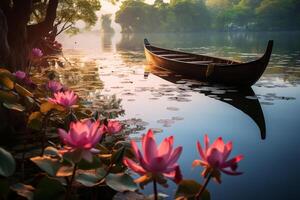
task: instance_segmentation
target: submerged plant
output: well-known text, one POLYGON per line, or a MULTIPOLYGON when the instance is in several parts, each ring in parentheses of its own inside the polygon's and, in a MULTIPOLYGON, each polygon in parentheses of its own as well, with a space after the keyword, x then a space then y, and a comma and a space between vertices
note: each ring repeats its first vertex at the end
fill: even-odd
POLYGON ((137 145, 135 141, 131 141, 132 148, 135 156, 138 162, 136 162, 128 158, 124 158, 124 164, 140 175, 142 176, 134 181, 138 183, 142 186, 152 181, 153 181, 155 199, 158 199, 157 188, 157 183, 167 187, 167 180, 164 178, 169 178, 176 183, 180 182, 182 178, 180 168, 177 162, 182 151, 182 147, 180 146, 174 149, 173 148, 173 144, 174 140, 173 136, 164 139, 161 144, 157 146, 152 130, 149 130, 146 135, 143 136, 142 141, 142 149, 143 153, 139 150, 137 145))

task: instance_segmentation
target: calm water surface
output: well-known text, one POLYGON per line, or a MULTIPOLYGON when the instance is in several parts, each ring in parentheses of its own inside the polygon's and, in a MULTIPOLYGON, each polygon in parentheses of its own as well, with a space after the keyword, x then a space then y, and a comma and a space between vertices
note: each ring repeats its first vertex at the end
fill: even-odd
MULTIPOLYGON (((64 55, 71 63, 64 68, 56 68, 61 74, 61 81, 75 90, 86 99, 83 103, 88 107, 99 109, 103 108, 108 109, 107 113, 124 113, 118 118, 137 130, 131 137, 136 139, 150 127, 154 130, 159 141, 163 138, 174 134, 176 145, 182 145, 184 149, 180 161, 185 178, 192 178, 202 181, 200 168, 192 169, 192 161, 199 158, 196 148, 196 140, 202 140, 206 132, 212 140, 221 135, 226 141, 232 140, 234 144, 232 155, 244 154, 245 158, 239 166, 239 170, 244 172, 243 176, 232 177, 223 174, 221 186, 212 181, 208 187, 214 200, 233 199, 262 199, 300 199, 299 188, 300 172, 300 130, 300 33, 283 32, 279 33, 242 33, 228 34, 224 33, 192 34, 181 35, 176 34, 122 35, 105 35, 95 32, 70 37, 63 35, 60 39, 65 48, 64 55), (275 46, 269 67, 259 82, 250 89, 239 91, 235 89, 201 83, 169 72, 154 70, 147 66, 144 55, 142 40, 146 37, 155 44, 166 47, 246 61, 254 59, 264 52, 268 39, 275 39, 275 46)), ((159 188, 161 192, 169 195, 173 194, 176 187, 172 183, 168 189, 159 188)), ((145 193, 152 192, 150 186, 145 193)))

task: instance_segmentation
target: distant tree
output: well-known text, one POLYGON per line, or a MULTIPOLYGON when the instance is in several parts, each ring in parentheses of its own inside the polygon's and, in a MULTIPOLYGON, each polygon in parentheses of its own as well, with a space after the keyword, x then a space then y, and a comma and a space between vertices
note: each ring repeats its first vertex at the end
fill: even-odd
POLYGON ((101 23, 102 31, 106 33, 113 33, 114 31, 114 30, 111 25, 112 20, 111 19, 112 15, 110 14, 105 14, 107 15, 102 15, 101 19, 101 23))
POLYGON ((121 24, 123 32, 169 32, 173 31, 186 32, 198 31, 208 29, 210 25, 210 18, 209 13, 203 1, 201 0, 174 0, 167 4, 160 0, 156 0, 153 5, 146 4, 144 1, 135 0, 131 1, 126 0, 128 1, 124 1, 116 15, 116 22, 121 24))
POLYGON ((156 12, 156 11, 155 7, 145 3, 144 1, 140 0, 127 0, 122 3, 122 4, 119 10, 116 14, 116 22, 120 24, 122 27, 122 32, 128 32, 126 33, 135 32, 146 32, 151 30, 158 26, 159 22, 159 21, 155 20, 156 12))
POLYGON ((175 31, 185 32, 189 32, 206 30, 210 28, 210 16, 208 11, 203 1, 201 0, 174 0, 170 2, 170 11, 174 13, 175 19, 174 19, 169 22, 170 26, 171 29, 175 29, 175 31))
POLYGON ((286 1, 278 0, 262 0, 261 4, 256 8, 256 13, 258 17, 258 20, 259 26, 264 27, 267 29, 276 30, 289 30, 287 29, 295 30, 299 30, 300 28, 300 1, 298 0, 284 0, 286 1))

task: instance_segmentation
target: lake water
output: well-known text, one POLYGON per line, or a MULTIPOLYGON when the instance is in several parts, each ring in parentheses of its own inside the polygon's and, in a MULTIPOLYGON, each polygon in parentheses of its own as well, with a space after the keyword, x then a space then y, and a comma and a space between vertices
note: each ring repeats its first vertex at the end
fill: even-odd
MULTIPOLYGON (((240 176, 234 176, 222 175, 223 183, 219 185, 212 181, 207 185, 213 200, 229 199, 233 200, 300 199, 299 189, 300 172, 300 70, 300 33, 295 32, 267 33, 232 33, 174 34, 106 35, 96 32, 90 32, 71 37, 64 35, 59 40, 64 44, 64 55, 71 64, 63 68, 56 68, 61 74, 61 81, 87 99, 83 102, 86 106, 96 109, 105 108, 109 114, 121 114, 118 119, 123 120, 136 131, 130 136, 134 139, 139 139, 140 134, 151 128, 156 132, 156 137, 158 141, 167 136, 174 135, 176 145, 182 145, 184 149, 179 161, 185 178, 192 178, 202 182, 200 175, 201 168, 192 169, 192 161, 199 158, 196 148, 196 141, 200 140, 203 145, 203 137, 206 132, 212 141, 221 135, 225 141, 233 140, 234 146, 232 156, 243 154, 246 158, 240 162, 239 168, 244 174, 240 176), (269 39, 273 39, 275 44, 270 64, 263 76, 251 89, 241 92, 236 89, 202 83, 164 71, 151 70, 151 66, 147 66, 143 51, 143 40, 144 36, 158 46, 246 61, 254 59, 263 53, 269 39)), ((160 192, 170 195, 170 200, 176 188, 171 182, 168 189, 159 188, 160 192)), ((151 187, 142 192, 151 193, 151 187)))

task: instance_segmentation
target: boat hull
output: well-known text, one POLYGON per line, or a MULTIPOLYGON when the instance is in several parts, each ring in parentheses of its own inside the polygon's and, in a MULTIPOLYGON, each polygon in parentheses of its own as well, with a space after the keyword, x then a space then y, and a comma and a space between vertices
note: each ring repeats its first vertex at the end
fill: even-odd
POLYGON ((219 83, 227 85, 240 86, 250 86, 256 83, 262 75, 266 68, 268 64, 271 55, 273 43, 274 42, 270 41, 266 53, 259 59, 251 62, 245 63, 241 63, 234 61, 227 60, 219 58, 205 56, 183 52, 165 49, 153 46, 146 42, 144 47, 146 58, 149 64, 152 64, 158 67, 164 68, 183 75, 195 78, 201 81, 219 83), (184 56, 187 60, 189 55, 191 57, 195 60, 200 60, 198 61, 193 61, 199 63, 192 63, 188 62, 180 61, 180 55, 184 56), (170 53, 164 55, 174 55, 178 54, 177 58, 165 57, 155 53, 159 51, 170 53), (209 61, 213 62, 210 64, 204 63, 209 61))

